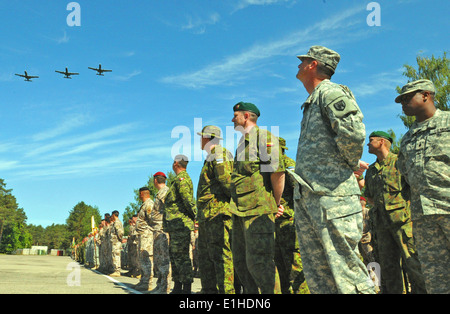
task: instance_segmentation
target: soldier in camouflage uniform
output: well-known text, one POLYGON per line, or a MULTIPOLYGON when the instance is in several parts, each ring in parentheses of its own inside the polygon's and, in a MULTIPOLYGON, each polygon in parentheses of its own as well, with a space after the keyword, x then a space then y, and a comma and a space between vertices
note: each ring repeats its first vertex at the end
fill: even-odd
POLYGON ((163 219, 165 199, 169 190, 165 183, 167 178, 164 173, 158 172, 153 175, 154 181, 154 185, 158 190, 154 202, 151 218, 153 222, 153 237, 154 241, 153 246, 153 252, 154 272, 156 277, 158 278, 156 288, 150 292, 156 294, 166 294, 169 287, 168 283, 168 279, 170 272, 170 264, 168 240, 168 234, 164 232, 162 225, 163 223, 163 219))
POLYGON ((169 251, 172 270, 172 277, 174 284, 173 294, 181 293, 186 294, 191 293, 191 285, 193 281, 193 276, 192 261, 190 257, 190 251, 191 234, 194 230, 194 222, 196 218, 196 207, 193 198, 193 186, 192 181, 186 170, 188 162, 188 158, 183 155, 176 155, 172 167, 176 175, 170 187, 166 198, 163 225, 164 231, 169 233, 169 251))
POLYGON ((393 139, 384 131, 375 131, 370 134, 368 143, 369 153, 377 155, 377 159, 368 169, 365 178, 365 195, 369 203, 375 205, 371 212, 374 220, 374 229, 377 239, 377 247, 382 277, 382 293, 393 294, 400 294, 405 291, 402 264, 406 270, 412 293, 426 293, 424 281, 420 266, 412 233, 412 224, 410 210, 410 202, 403 197, 410 189, 397 169, 397 155, 389 151, 393 139))
POLYGON ((280 203, 284 184, 284 165, 281 156, 281 149, 278 143, 278 138, 267 130, 261 129, 257 126, 257 120, 260 115, 259 109, 253 104, 241 102, 233 106, 234 116, 232 121, 236 130, 242 133, 235 156, 232 175, 231 194, 232 198, 231 209, 233 222, 232 245, 232 250, 235 269, 244 288, 244 293, 259 293, 267 294, 280 293, 279 279, 274 260, 275 240, 275 218, 282 214, 283 208, 280 203))
POLYGON ((141 273, 141 277, 139 283, 134 288, 141 291, 148 291, 152 283, 153 275, 153 271, 152 267, 153 261, 153 224, 150 218, 153 210, 154 203, 150 196, 150 192, 148 187, 143 187, 139 189, 139 197, 142 202, 142 204, 138 213, 138 217, 136 223, 136 230, 139 239, 138 243, 139 257, 139 262, 141 273))
POLYGON ((279 142, 282 152, 282 156, 285 167, 285 184, 280 204, 285 208, 283 214, 275 220, 275 231, 276 235, 275 248, 275 261, 277 269, 279 273, 281 290, 282 294, 296 294, 300 293, 300 286, 303 285, 303 291, 308 291, 304 277, 297 235, 295 230, 294 217, 294 190, 298 188, 298 184, 293 175, 291 175, 295 167, 295 162, 284 153, 287 148, 285 139, 280 137, 279 142))
POLYGON ((112 261, 112 273, 108 275, 112 277, 117 277, 121 276, 121 259, 122 241, 124 233, 123 225, 122 224, 118 217, 119 213, 118 211, 113 211, 111 216, 110 237, 112 261))
POLYGON ((231 196, 230 192, 231 176, 233 164, 233 157, 231 153, 220 145, 221 131, 217 126, 205 126, 200 134, 201 138, 201 146, 208 154, 200 174, 197 191, 198 229, 198 253, 199 269, 202 286, 202 292, 208 294, 234 294, 234 272, 231 248, 231 233, 232 225, 230 207, 231 196))
POLYGON ((129 270, 126 275, 132 277, 137 277, 140 273, 139 260, 138 241, 139 241, 137 232, 136 227, 137 215, 132 215, 134 216, 130 219, 129 228, 129 235, 127 241, 128 254, 127 254, 129 270))
POLYGON ((417 80, 403 86, 401 93, 394 101, 401 103, 404 113, 408 116, 415 116, 416 120, 402 139, 398 160, 398 168, 410 186, 411 198, 411 217, 414 225, 413 232, 425 282, 428 293, 434 293, 450 294, 450 273, 448 269, 450 262, 450 112, 437 109, 434 104, 435 87, 430 80, 417 80))
POLYGON ((297 153, 295 172, 298 176, 301 192, 296 190, 295 201, 295 220, 305 276, 311 293, 375 293, 373 283, 369 278, 367 269, 359 257, 358 244, 362 235, 362 209, 359 198, 360 190, 353 171, 360 170, 359 160, 362 154, 365 137, 365 127, 362 122, 363 116, 351 91, 345 86, 333 83, 329 80, 333 74, 340 59, 339 53, 321 46, 312 46, 306 55, 297 56, 302 62, 298 67, 297 77, 303 84, 309 95, 302 107, 303 115, 297 153))

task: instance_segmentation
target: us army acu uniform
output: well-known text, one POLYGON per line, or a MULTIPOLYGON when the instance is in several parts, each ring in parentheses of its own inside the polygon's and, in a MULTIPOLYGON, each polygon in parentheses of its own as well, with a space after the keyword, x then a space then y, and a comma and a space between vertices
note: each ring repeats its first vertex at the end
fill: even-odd
MULTIPOLYGON (((411 196, 411 217, 413 221, 413 233, 425 281, 427 292, 434 294, 440 293, 445 294, 450 294, 450 274, 449 270, 450 260, 450 112, 437 109, 433 117, 420 123, 415 122, 403 137, 398 158, 398 168, 410 186, 411 196)), ((436 92, 432 82, 428 80, 419 80, 407 84, 402 88, 402 92, 395 101, 400 102, 399 97, 408 93, 420 90, 436 92)))
MULTIPOLYGON (((426 293, 424 281, 413 237, 409 200, 405 200, 402 194, 408 193, 409 188, 400 174, 397 165, 397 155, 390 152, 383 161, 376 160, 366 172, 365 181, 365 195, 374 201, 374 207, 371 212, 374 216, 374 227, 377 240, 377 248, 381 271, 382 293, 393 294, 401 294, 404 290, 404 283, 402 265, 405 267, 411 287, 412 293, 426 293)), ((374 132, 368 137, 382 137, 392 141, 388 134, 384 132, 374 132)))
POLYGON ((169 287, 168 280, 170 269, 169 244, 168 235, 163 229, 163 219, 165 204, 165 200, 169 190, 168 186, 165 186, 159 190, 155 198, 152 213, 152 219, 154 223, 153 228, 153 239, 154 237, 153 252, 154 272, 157 279, 157 287, 151 292, 153 293, 166 294, 169 287))
MULTIPOLYGON (((244 293, 254 294, 258 293, 267 294, 280 293, 279 280, 274 261, 275 239, 275 218, 278 208, 273 195, 270 175, 274 172, 284 172, 284 166, 281 157, 281 149, 278 143, 278 138, 268 131, 255 126, 250 131, 241 137, 236 151, 232 175, 231 193, 232 197, 231 209, 233 222, 232 245, 232 250, 235 269, 244 288, 244 293)), ((254 104, 240 103, 233 107, 233 111, 242 110, 246 111, 253 110, 259 117, 259 111, 254 104)))
POLYGON ((284 190, 282 195, 281 204, 284 208, 283 214, 279 217, 275 219, 275 231, 276 235, 275 248, 275 263, 279 273, 281 290, 282 294, 296 294, 300 292, 300 287, 302 284, 302 291, 308 291, 303 271, 297 235, 295 230, 294 217, 294 191, 299 186, 292 173, 295 167, 295 162, 284 153, 284 150, 287 149, 285 140, 280 137, 279 142, 282 149, 282 156, 285 167, 285 183, 284 190))
POLYGON ((111 243, 112 265, 113 267, 111 276, 113 275, 116 276, 120 276, 121 266, 121 258, 122 242, 124 231, 123 226, 121 222, 117 216, 115 220, 112 224, 110 228, 111 232, 111 243))
POLYGON ((138 243, 139 257, 139 262, 141 273, 141 277, 139 283, 135 287, 136 290, 140 290, 147 291, 150 287, 152 283, 153 275, 152 265, 153 253, 153 232, 151 224, 150 218, 153 208, 154 203, 152 199, 148 198, 141 206, 138 213, 138 217, 136 223, 136 230, 139 239, 138 243))
POLYGON ((180 283, 185 286, 191 286, 193 279, 192 262, 189 253, 191 237, 191 232, 194 231, 194 221, 196 217, 196 209, 193 197, 193 186, 191 178, 185 170, 177 174, 170 187, 166 199, 163 226, 165 231, 169 233, 169 251, 172 270, 172 278, 175 283, 180 283))
MULTIPOLYGON (((367 270, 359 257, 358 244, 362 235, 362 209, 359 198, 360 190, 353 172, 359 168, 359 160, 362 154, 365 137, 365 128, 362 122, 363 116, 352 93, 347 87, 333 83, 326 78, 316 86, 302 106, 303 116, 297 154, 295 171, 300 179, 301 195, 296 192, 295 217, 296 225, 305 276, 311 293, 374 293, 373 282, 369 279, 367 270)), ((306 55, 297 56, 301 60, 306 57, 320 61, 328 68, 334 72, 340 57, 336 52, 322 46, 312 46, 306 55)))
POLYGON ((199 135, 206 137, 214 137, 213 141, 217 141, 217 145, 213 147, 207 156, 201 171, 197 189, 198 231, 199 265, 199 269, 202 286, 202 292, 208 294, 220 293, 221 294, 234 294, 234 272, 231 248, 231 235, 232 225, 230 209, 230 204, 231 196, 230 192, 231 176, 233 165, 233 155, 219 144, 218 145, 221 133, 219 128, 212 126, 206 126, 199 135))

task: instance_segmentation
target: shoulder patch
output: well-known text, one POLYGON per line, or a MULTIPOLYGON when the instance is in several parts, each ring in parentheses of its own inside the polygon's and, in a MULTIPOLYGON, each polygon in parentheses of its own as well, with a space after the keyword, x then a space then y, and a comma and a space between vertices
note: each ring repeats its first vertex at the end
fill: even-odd
POLYGON ((340 111, 344 111, 346 107, 346 105, 344 101, 342 100, 341 100, 337 102, 333 105, 336 110, 340 111))

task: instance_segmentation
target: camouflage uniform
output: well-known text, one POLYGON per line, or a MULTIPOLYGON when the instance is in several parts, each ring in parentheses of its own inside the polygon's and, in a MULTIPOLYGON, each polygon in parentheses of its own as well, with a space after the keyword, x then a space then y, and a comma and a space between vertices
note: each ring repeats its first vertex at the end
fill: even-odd
POLYGON ((136 231, 138 235, 139 240, 138 244, 139 256, 139 262, 141 273, 141 277, 139 282, 134 289, 147 291, 152 283, 153 273, 152 269, 153 249, 153 231, 152 224, 150 218, 152 211, 154 203, 149 197, 141 206, 138 213, 138 217, 136 223, 136 231))
POLYGON ((163 223, 164 231, 169 232, 169 251, 172 270, 172 278, 174 282, 179 282, 183 284, 191 284, 193 280, 192 262, 189 253, 191 238, 191 232, 194 231, 194 222, 196 215, 196 209, 193 198, 193 186, 192 181, 187 172, 184 170, 177 174, 170 187, 166 197, 163 223))
POLYGON ((270 174, 276 172, 284 172, 285 168, 281 156, 281 149, 278 143, 278 138, 266 130, 254 125, 249 132, 242 136, 239 142, 234 161, 232 176, 231 192, 232 198, 231 209, 233 222, 232 245, 232 250, 235 269, 244 288, 244 293, 260 293, 267 294, 280 293, 279 280, 274 261, 275 239, 275 218, 278 208, 273 195, 270 174))
MULTIPOLYGON (((362 154, 365 137, 365 128, 362 122, 363 116, 351 91, 345 86, 333 83, 326 78, 320 82, 311 93, 302 106, 303 115, 296 159, 295 171, 301 187, 301 199, 299 191, 295 191, 295 221, 305 277, 311 293, 375 293, 373 283, 369 278, 367 269, 359 256, 358 244, 362 236, 362 208, 359 197, 360 190, 353 172, 359 168, 359 160, 362 154)), ((336 67, 340 58, 338 54, 325 47, 312 46, 306 56, 297 56, 301 59, 305 57, 321 60, 324 64, 336 67)))
POLYGON ((210 293, 231 294, 235 293, 234 286, 234 272, 232 255, 230 242, 232 225, 230 209, 230 201, 231 197, 230 193, 231 175, 233 164, 233 157, 231 153, 221 146, 217 145, 212 148, 205 161, 200 176, 197 191, 198 227, 199 269, 203 293, 210 293))
POLYGON ((106 230, 104 225, 101 229, 100 227, 97 238, 97 243, 99 247, 99 264, 98 271, 103 272, 105 272, 106 260, 106 249, 105 251, 106 245, 105 236, 105 232, 106 230))
MULTIPOLYGON (((284 208, 283 215, 275 219, 275 231, 276 235, 275 248, 275 262, 279 273, 281 290, 283 294, 299 293, 301 284, 306 287, 302 290, 307 290, 299 248, 298 238, 295 230, 294 217, 294 190, 299 187, 297 182, 291 173, 295 167, 295 162, 283 153, 284 164, 286 168, 285 175, 285 183, 284 190, 282 195, 281 204, 284 208)), ((280 138, 280 146, 286 145, 284 139, 280 138)))
POLYGON ((410 202, 404 199, 402 194, 407 193, 408 186, 400 174, 397 167, 397 155, 390 152, 383 161, 377 161, 371 165, 367 171, 365 178, 365 195, 374 201, 374 207, 371 212, 374 216, 374 227, 377 240, 377 248, 381 270, 382 292, 390 294, 395 293, 401 294, 404 290, 404 283, 401 259, 403 261, 413 293, 426 293, 424 281, 420 266, 412 233, 412 225, 410 209, 410 202))
POLYGON ((121 222, 117 216, 115 221, 112 223, 110 228, 111 232, 110 242, 111 242, 112 265, 112 273, 120 275, 121 265, 121 256, 122 242, 124 231, 123 226, 121 222))
POLYGON ((168 287, 168 279, 170 271, 170 266, 168 234, 164 232, 162 227, 164 210, 165 199, 168 193, 169 189, 166 185, 158 191, 154 202, 152 214, 151 216, 154 223, 153 232, 154 243, 153 248, 153 252, 154 272, 156 277, 158 278, 157 283, 157 287, 151 292, 156 293, 167 293, 168 287))
POLYGON ((140 274, 139 261, 138 240, 139 242, 138 235, 136 229, 136 225, 134 224, 130 224, 129 229, 129 235, 127 241, 127 258, 128 262, 127 262, 129 270, 128 274, 131 276, 136 276, 140 274))
POLYGON ((399 170, 410 186, 411 196, 411 215, 414 225, 413 233, 416 241, 416 245, 428 293, 450 293, 450 274, 448 270, 450 263, 450 160, 450 113, 437 109, 433 117, 421 123, 415 122, 402 139, 398 162, 399 170))

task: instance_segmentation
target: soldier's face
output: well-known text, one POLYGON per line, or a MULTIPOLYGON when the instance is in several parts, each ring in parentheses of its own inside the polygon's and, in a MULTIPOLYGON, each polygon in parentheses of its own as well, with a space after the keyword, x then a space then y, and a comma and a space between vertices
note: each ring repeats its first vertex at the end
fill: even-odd
POLYGON ((379 150, 382 144, 380 138, 376 137, 372 137, 370 138, 369 139, 369 143, 367 144, 368 148, 368 152, 374 154, 379 150))
POLYGON ((303 82, 308 68, 309 63, 310 64, 312 60, 305 58, 304 58, 300 64, 298 66, 298 72, 296 76, 297 79, 303 82))
POLYGON ((415 116, 422 106, 424 97, 423 98, 424 95, 420 92, 415 91, 404 95, 401 97, 400 101, 402 105, 402 108, 404 112, 407 116, 415 116))
POLYGON ((240 127, 244 128, 246 120, 244 115, 242 111, 236 111, 235 110, 233 119, 231 120, 234 124, 234 127, 235 129, 240 126, 240 127))

